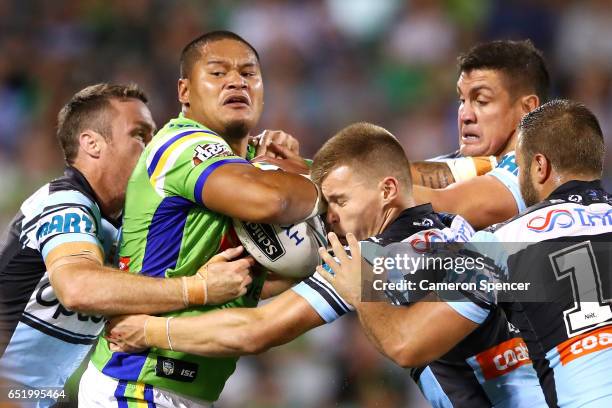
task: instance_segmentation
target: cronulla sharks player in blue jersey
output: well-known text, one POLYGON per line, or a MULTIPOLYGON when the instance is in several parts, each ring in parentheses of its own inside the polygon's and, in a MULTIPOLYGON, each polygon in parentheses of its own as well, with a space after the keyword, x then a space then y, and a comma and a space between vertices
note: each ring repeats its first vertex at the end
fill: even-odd
POLYGON ((546 100, 549 86, 549 75, 541 53, 528 41, 494 41, 478 45, 459 57, 459 77, 457 84, 459 103, 457 117, 459 132, 460 153, 464 156, 496 156, 499 164, 488 174, 452 184, 445 188, 435 189, 414 185, 414 197, 417 203, 431 203, 435 211, 461 215, 478 230, 506 220, 523 210, 525 206, 519 192, 516 164, 514 158, 514 149, 516 142, 516 128, 521 118, 546 100))
MULTIPOLYGON (((612 288, 610 245, 612 234, 612 201, 599 182, 603 168, 604 146, 602 133, 596 118, 583 105, 568 101, 552 101, 529 114, 521 121, 517 153, 521 172, 520 183, 521 192, 529 208, 512 220, 475 234, 468 246, 487 257, 499 276, 510 282, 530 282, 536 289, 535 293, 524 295, 517 292, 506 293, 502 303, 496 305, 489 294, 466 293, 466 302, 419 302, 396 315, 397 326, 388 326, 372 304, 361 303, 357 297, 359 289, 359 261, 348 259, 339 243, 334 244, 336 256, 342 261, 341 266, 326 255, 334 276, 321 272, 344 298, 355 306, 366 331, 390 352, 403 344, 406 349, 431 356, 440 355, 482 326, 491 315, 503 310, 525 340, 547 402, 550 407, 608 407, 612 405, 612 381, 609 374, 612 369, 612 288), (450 328, 442 341, 434 341, 440 326, 450 328), (392 336, 396 329, 402 336, 392 336), (437 325, 430 324, 433 317, 437 325)), ((359 252, 356 241, 349 240, 353 254, 359 252)), ((513 358, 514 366, 521 360, 513 358)))
MULTIPOLYGON (((314 158, 312 176, 321 186, 329 206, 328 221, 338 233, 352 232, 365 240, 369 235, 382 244, 407 240, 466 240, 474 231, 461 217, 439 216, 427 205, 415 206, 411 196, 408 162, 398 141, 381 127, 362 123, 346 128, 327 142, 314 158)), ((165 324, 157 324, 156 320, 161 318, 138 315, 114 320, 108 338, 125 351, 136 351, 150 346, 169 348, 168 337, 174 350, 214 357, 257 353, 291 340, 310 329, 335 320, 353 309, 323 278, 316 274, 262 306, 252 309, 236 309, 211 312, 201 316, 173 318, 168 331, 165 324)), ((413 365, 412 376, 419 384, 426 398, 436 407, 471 407, 510 406, 515 403, 543 404, 543 395, 527 353, 522 350, 522 340, 512 333, 501 311, 496 315, 492 314, 481 328, 457 347, 435 362, 423 361, 413 365), (497 347, 521 349, 521 364, 497 371, 490 371, 497 347), (477 377, 476 370, 485 370, 488 377, 477 377)))

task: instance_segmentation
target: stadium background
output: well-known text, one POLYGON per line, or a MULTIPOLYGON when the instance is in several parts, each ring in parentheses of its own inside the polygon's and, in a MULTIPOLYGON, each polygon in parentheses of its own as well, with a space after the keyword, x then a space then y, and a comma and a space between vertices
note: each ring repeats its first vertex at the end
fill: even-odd
MULTIPOLYGON (((537 1, 435 0, 205 1, 121 0, 0 0, 0 228, 9 222, 22 200, 50 178, 61 174, 63 164, 54 136, 56 113, 75 91, 94 82, 137 82, 148 93, 154 117, 159 127, 178 112, 176 97, 177 61, 181 48, 196 35, 212 29, 228 29, 241 34, 257 48, 261 55, 266 92, 266 108, 258 129, 284 129, 299 138, 304 156, 309 156, 338 129, 354 121, 368 120, 386 127, 399 137, 411 159, 422 159, 454 150, 457 146, 455 80, 455 56, 478 41, 499 38, 531 38, 547 57, 553 78, 553 94, 582 101, 598 115, 608 142, 612 132, 612 0, 545 0, 537 1)), ((405 372, 378 356, 362 335, 354 319, 348 317, 328 327, 320 328, 290 344, 259 357, 244 358, 227 386, 217 407, 366 407, 425 406, 405 372)), ((611 153, 607 153, 605 183, 612 187, 611 153)))

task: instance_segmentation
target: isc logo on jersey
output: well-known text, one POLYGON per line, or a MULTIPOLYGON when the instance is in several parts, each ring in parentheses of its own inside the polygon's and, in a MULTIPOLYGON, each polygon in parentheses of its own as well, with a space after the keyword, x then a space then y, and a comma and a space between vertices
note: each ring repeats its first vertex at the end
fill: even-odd
POLYGON ((39 227, 36 235, 38 240, 46 239, 59 234, 66 233, 82 233, 95 234, 95 225, 90 214, 83 210, 72 207, 69 209, 63 209, 52 212, 42 217, 38 222, 39 227))
MULTIPOLYGON (((274 225, 250 223, 235 219, 233 221, 234 228, 238 237, 245 248, 255 259, 259 263, 269 270, 280 275, 290 277, 303 277, 311 275, 322 262, 318 253, 318 248, 326 245, 324 223, 318 215, 301 223, 289 225, 274 225)), ((256 162, 256 166, 265 170, 278 170, 277 166, 256 162)))

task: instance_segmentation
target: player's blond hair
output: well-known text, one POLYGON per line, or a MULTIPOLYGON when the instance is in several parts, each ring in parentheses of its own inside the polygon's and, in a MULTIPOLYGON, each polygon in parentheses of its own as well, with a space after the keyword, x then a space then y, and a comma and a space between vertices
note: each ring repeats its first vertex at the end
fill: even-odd
POLYGON ((360 122, 351 125, 341 130, 324 144, 314 157, 311 172, 312 179, 316 184, 320 185, 331 171, 343 165, 349 166, 351 170, 373 181, 379 181, 382 177, 393 176, 410 191, 411 183, 410 164, 400 143, 390 132, 379 126, 365 122, 360 122))

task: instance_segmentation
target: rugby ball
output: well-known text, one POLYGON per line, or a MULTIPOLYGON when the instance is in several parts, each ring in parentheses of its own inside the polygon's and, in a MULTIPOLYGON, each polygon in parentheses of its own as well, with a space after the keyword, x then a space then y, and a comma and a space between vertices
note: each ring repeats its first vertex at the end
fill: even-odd
MULTIPOLYGON (((314 273, 316 266, 321 265, 322 261, 318 253, 318 248, 326 245, 326 234, 323 221, 320 216, 316 216, 296 224, 286 225, 260 224, 233 219, 233 226, 240 241, 248 253, 260 264, 268 270, 285 277, 298 278, 307 277, 314 273)), ((264 170, 280 170, 277 166, 265 163, 253 163, 258 167, 264 170)))

